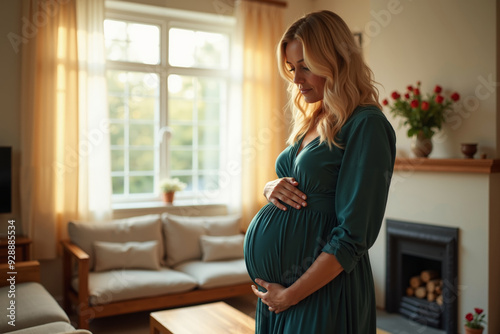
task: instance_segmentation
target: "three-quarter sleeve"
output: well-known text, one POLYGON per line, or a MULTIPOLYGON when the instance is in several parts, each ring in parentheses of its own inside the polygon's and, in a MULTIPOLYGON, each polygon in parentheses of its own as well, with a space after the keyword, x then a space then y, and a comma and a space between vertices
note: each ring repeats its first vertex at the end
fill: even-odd
POLYGON ((335 204, 338 225, 332 229, 327 243, 321 251, 334 255, 347 273, 351 272, 362 255, 364 255, 373 244, 378 236, 384 215, 395 158, 395 135, 392 127, 383 114, 372 112, 368 112, 359 114, 341 133, 341 138, 344 150, 336 188, 335 204))

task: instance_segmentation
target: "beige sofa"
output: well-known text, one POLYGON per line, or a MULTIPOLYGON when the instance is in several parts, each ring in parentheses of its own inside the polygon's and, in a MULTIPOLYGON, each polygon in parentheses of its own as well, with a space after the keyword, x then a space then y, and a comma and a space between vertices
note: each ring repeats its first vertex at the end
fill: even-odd
POLYGON ((0 308, 4 311, 3 318, 0 322, 0 333, 19 334, 54 334, 56 333, 91 334, 88 330, 77 330, 71 325, 67 315, 55 300, 40 283, 40 274, 39 263, 36 261, 18 262, 13 269, 9 268, 8 264, 0 264, 0 308), (14 271, 16 274, 9 274, 14 271))
POLYGON ((140 311, 159 309, 222 299, 251 293, 250 281, 243 258, 243 235, 240 229, 240 218, 235 216, 185 217, 164 213, 117 220, 105 223, 69 222, 68 229, 70 240, 63 242, 63 263, 65 304, 68 310, 73 309, 78 314, 79 328, 88 328, 88 321, 97 318, 140 311))

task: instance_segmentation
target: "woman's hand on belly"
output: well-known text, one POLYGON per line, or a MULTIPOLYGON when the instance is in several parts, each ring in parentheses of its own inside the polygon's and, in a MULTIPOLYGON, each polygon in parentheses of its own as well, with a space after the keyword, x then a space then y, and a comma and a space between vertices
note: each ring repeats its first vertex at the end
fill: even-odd
POLYGON ((266 292, 262 292, 257 289, 253 284, 252 289, 255 295, 261 299, 264 304, 268 306, 269 311, 277 313, 283 312, 290 307, 296 304, 296 302, 292 300, 291 296, 287 293, 287 289, 281 285, 276 283, 270 283, 258 278, 254 281, 268 291, 266 292))
POLYGON ((306 200, 307 196, 301 191, 297 188, 298 182, 292 177, 285 177, 280 179, 274 180, 267 183, 264 189, 264 195, 266 199, 280 209, 286 212, 287 208, 282 202, 291 206, 297 209, 307 206, 306 200))

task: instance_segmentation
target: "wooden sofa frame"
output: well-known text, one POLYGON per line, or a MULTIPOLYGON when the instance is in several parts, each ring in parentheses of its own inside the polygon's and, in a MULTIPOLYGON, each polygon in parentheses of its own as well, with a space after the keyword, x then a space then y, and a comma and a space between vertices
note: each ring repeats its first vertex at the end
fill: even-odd
POLYGON ((219 300, 252 293, 249 283, 245 283, 231 286, 208 289, 197 289, 182 293, 168 294, 159 296, 142 298, 128 300, 99 305, 90 305, 89 300, 88 282, 89 272, 89 255, 76 245, 66 240, 62 241, 63 251, 63 258, 64 306, 67 313, 75 311, 78 317, 78 327, 82 329, 89 329, 89 322, 91 319, 123 314, 188 305, 219 300), (74 291, 71 285, 75 265, 76 265, 78 278, 78 291, 74 291))
POLYGON ((10 269, 7 263, 0 264, 0 287, 9 285, 9 283, 7 280, 11 275, 8 274, 8 272, 16 272, 16 284, 28 282, 35 282, 40 283, 40 265, 38 261, 25 261, 21 262, 16 262, 14 270, 10 269))

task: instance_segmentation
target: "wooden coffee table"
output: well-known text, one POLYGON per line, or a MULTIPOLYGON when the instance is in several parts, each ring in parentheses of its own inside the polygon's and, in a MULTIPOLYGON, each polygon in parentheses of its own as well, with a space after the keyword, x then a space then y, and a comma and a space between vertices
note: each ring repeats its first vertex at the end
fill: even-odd
POLYGON ((216 302, 214 303, 204 304, 195 306, 179 308, 162 311, 154 312, 150 314, 150 334, 199 334, 201 333, 206 334, 245 334, 249 333, 253 334, 255 329, 255 323, 254 319, 223 302, 216 302))

